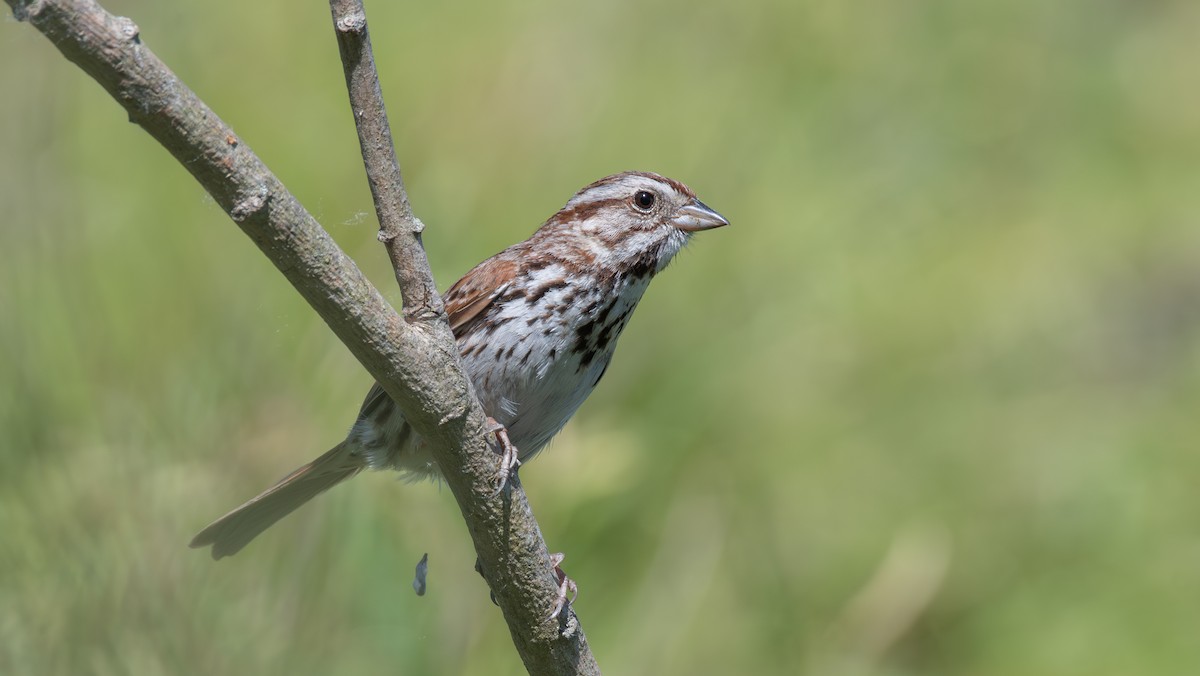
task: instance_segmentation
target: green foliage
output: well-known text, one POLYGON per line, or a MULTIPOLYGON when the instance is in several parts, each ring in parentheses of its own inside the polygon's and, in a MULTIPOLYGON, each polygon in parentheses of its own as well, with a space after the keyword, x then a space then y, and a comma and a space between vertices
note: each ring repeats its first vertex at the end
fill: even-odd
MULTIPOLYGON (((990 0, 918 3, 830 1, 798 3, 376 3, 368 9, 402 163, 438 279, 446 286, 477 261, 527 234, 584 183, 623 168, 655 170, 686 181, 734 226, 703 235, 647 296, 601 389, 549 450, 521 473, 549 542, 583 590, 578 607, 601 665, 617 674, 1188 674, 1198 665, 1200 409, 1200 92, 1196 2, 990 0)), ((435 487, 364 475, 282 523, 237 557, 217 564, 184 545, 209 520, 339 440, 370 381, 325 327, 183 171, 36 32, 10 21, 0 29, 0 506, 0 674, 522 673, 500 615, 491 605, 451 495, 435 487), (430 552, 429 595, 418 599, 409 587, 415 562, 430 552)), ((114 5, 141 25, 143 38, 269 163, 390 297, 398 299, 374 226, 326 7, 227 1, 114 5)))

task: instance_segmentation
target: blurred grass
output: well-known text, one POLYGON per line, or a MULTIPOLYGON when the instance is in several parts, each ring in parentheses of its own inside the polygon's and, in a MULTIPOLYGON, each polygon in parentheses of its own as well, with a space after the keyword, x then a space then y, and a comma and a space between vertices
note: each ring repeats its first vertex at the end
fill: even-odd
MULTIPOLYGON (((1191 2, 980 0, 969 2, 684 3, 371 5, 372 31, 407 180, 441 284, 530 231, 585 182, 623 168, 653 169, 687 181, 735 226, 702 236, 650 293, 602 387, 555 444, 522 474, 549 541, 583 589, 578 608, 600 662, 612 673, 1008 674, 1192 674, 1200 663, 1200 532, 1200 421, 1200 88, 1195 87, 1200 7, 1191 2)), ((369 381, 336 340, 182 170, 35 31, 10 21, 0 29, 0 252, 0 572, 0 674, 375 673, 522 673, 499 613, 490 605, 452 499, 445 491, 365 475, 275 528, 242 555, 217 564, 183 546, 198 527, 339 439, 369 381), (423 551, 431 552, 430 596, 416 599, 407 585, 423 551)), ((393 299, 389 268, 378 247, 326 9, 274 2, 165 5, 131 1, 109 5, 139 22, 143 37, 273 168, 393 299)))

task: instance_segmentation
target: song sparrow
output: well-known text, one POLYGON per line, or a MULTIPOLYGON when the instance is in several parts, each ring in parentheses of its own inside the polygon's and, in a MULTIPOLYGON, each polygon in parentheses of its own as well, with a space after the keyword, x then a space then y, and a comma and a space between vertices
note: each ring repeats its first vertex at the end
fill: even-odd
MULTIPOLYGON (((652 173, 626 172, 601 179, 583 188, 527 240, 514 245, 477 265, 445 293, 446 310, 465 366, 484 409, 497 424, 498 437, 506 437, 514 458, 502 462, 502 471, 538 453, 571 417, 604 375, 620 334, 650 282, 686 244, 694 232, 727 225, 729 221, 702 203, 683 183, 652 173)), ((260 533, 316 495, 364 469, 395 469, 411 477, 436 476, 437 468, 425 443, 415 434, 389 396, 377 384, 371 388, 346 439, 315 460, 288 475, 272 487, 209 525, 192 539, 190 547, 211 546, 214 560, 236 553, 260 533)))

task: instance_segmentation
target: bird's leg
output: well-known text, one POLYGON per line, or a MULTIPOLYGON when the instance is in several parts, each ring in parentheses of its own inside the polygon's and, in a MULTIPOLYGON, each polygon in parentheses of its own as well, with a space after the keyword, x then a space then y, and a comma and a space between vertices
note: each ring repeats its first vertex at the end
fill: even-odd
POLYGON ((516 472, 520 465, 518 450, 510 441, 505 427, 493 418, 487 417, 488 432, 494 434, 500 449, 500 466, 498 472, 498 487, 495 495, 503 492, 510 479, 516 476, 516 472))
POLYGON ((578 586, 572 579, 567 576, 560 566, 565 557, 564 553, 552 553, 550 558, 554 573, 558 582, 558 589, 555 603, 547 620, 552 620, 557 617, 568 603, 568 594, 571 594, 569 603, 573 604, 578 596, 578 586))

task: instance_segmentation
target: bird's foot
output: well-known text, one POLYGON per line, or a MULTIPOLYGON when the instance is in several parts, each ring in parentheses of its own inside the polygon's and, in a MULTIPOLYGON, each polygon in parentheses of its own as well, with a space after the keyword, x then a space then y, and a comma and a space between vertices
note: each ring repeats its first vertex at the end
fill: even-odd
POLYGON ((500 449, 500 466, 497 473, 498 481, 498 487, 493 496, 501 494, 515 476, 520 465, 518 450, 510 441, 505 427, 493 418, 488 417, 487 421, 488 427, 488 432, 494 434, 500 449))
POLYGON ((547 620, 554 620, 569 603, 573 604, 578 596, 578 586, 572 579, 567 576, 560 566, 565 557, 564 553, 555 553, 550 555, 551 562, 554 574, 559 583, 555 603, 547 620))

